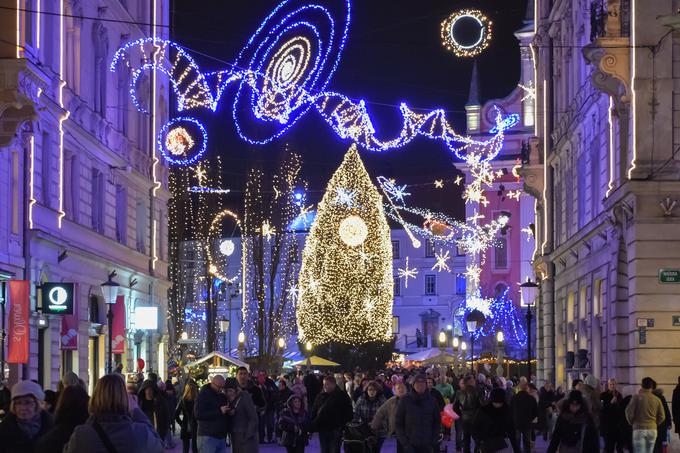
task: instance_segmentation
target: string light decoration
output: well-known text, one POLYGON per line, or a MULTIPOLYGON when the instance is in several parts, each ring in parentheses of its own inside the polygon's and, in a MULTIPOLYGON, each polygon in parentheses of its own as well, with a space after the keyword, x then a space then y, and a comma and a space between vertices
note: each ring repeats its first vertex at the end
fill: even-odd
POLYGON ((530 101, 535 101, 536 99, 536 88, 534 83, 533 80, 530 80, 528 85, 518 84, 518 87, 523 90, 524 94, 524 95, 521 100, 523 102, 527 100, 530 101))
POLYGON ((408 279, 411 278, 415 279, 418 273, 418 268, 409 268, 409 258, 407 255, 404 269, 399 267, 398 272, 398 277, 404 279, 405 288, 408 288, 408 279))
POLYGON ((474 9, 465 9, 454 12, 441 23, 441 31, 442 45, 448 50, 458 57, 465 58, 470 58, 475 57, 482 53, 489 45, 492 38, 492 23, 481 11, 474 9), (474 21, 478 27, 478 33, 473 42, 466 44, 460 43, 456 36, 455 28, 457 24, 466 19, 474 21))
MULTIPOLYGON (((447 120, 444 109, 435 109, 420 114, 403 102, 399 108, 402 118, 401 130, 385 141, 378 137, 364 100, 355 100, 327 88, 337 68, 348 36, 351 6, 349 0, 342 1, 346 13, 336 17, 325 7, 296 0, 283 1, 261 24, 242 49, 230 69, 203 73, 190 55, 176 43, 158 38, 144 38, 126 43, 116 51, 110 67, 113 72, 120 67, 132 74, 129 91, 132 102, 139 111, 146 112, 137 94, 139 81, 146 71, 159 71, 168 78, 176 98, 178 112, 205 107, 215 113, 226 87, 237 85, 232 108, 234 126, 242 139, 251 144, 266 144, 280 137, 310 110, 314 109, 342 140, 349 140, 370 151, 381 152, 403 147, 419 136, 439 140, 460 159, 471 148, 482 149, 486 159, 493 159, 501 149, 505 125, 497 124, 497 133, 485 140, 458 134, 447 120)), ((487 43, 491 33, 485 33, 483 43, 487 43)), ((191 138, 195 140, 200 137, 192 133, 191 138)))
POLYGON ((356 146, 352 145, 329 182, 322 200, 318 206, 316 218, 310 230, 303 253, 298 285, 300 292, 297 307, 297 318, 299 341, 319 345, 334 341, 354 345, 363 344, 372 341, 388 341, 391 335, 393 291, 392 251, 389 226, 383 210, 382 198, 373 184, 359 156, 356 146), (365 234, 350 236, 349 243, 340 235, 341 223, 353 218, 359 218, 366 228, 364 241, 357 240, 365 234), (354 202, 351 206, 337 202, 339 188, 355 192, 354 202))
POLYGON ((180 117, 171 120, 162 127, 158 135, 157 144, 159 150, 164 159, 171 164, 178 165, 191 165, 200 159, 204 154, 207 149, 208 139, 208 135, 204 127, 197 119, 190 117, 180 117))
POLYGON ((509 288, 505 288, 502 294, 495 299, 482 298, 479 289, 467 298, 463 316, 465 320, 467 315, 474 310, 479 310, 485 315, 486 319, 485 323, 474 332, 468 331, 465 323, 462 323, 464 333, 471 335, 476 339, 492 335, 499 331, 504 333, 506 340, 514 343, 520 346, 526 346, 527 336, 523 321, 519 318, 516 306, 508 297, 509 288))
POLYGON ((241 234, 241 223, 237 214, 227 208, 214 217, 210 225, 206 247, 206 252, 210 273, 229 284, 233 284, 237 282, 241 274, 241 260, 230 259, 235 249, 234 240, 225 238, 240 238, 241 234))
POLYGON ((442 189, 444 187, 444 183, 443 180, 439 179, 434 181, 435 188, 442 189))
POLYGON ((396 185, 395 181, 387 178, 383 176, 378 176, 377 179, 383 191, 389 194, 390 198, 404 204, 404 197, 411 195, 409 192, 406 192, 407 185, 400 186, 396 185))
POLYGON ((435 257, 436 261, 431 269, 440 271, 438 272, 446 271, 450 272, 450 268, 447 263, 450 258, 450 252, 448 249, 444 254, 443 250, 440 250, 439 253, 435 253, 435 257))
POLYGON ((296 288, 299 269, 299 236, 289 227, 301 210, 295 195, 297 189, 306 189, 307 184, 301 177, 302 162, 298 155, 285 148, 283 161, 269 181, 261 170, 253 169, 249 172, 244 195, 243 233, 244 253, 244 294, 249 295, 243 298, 242 311, 247 350, 272 364, 277 352, 278 339, 283 338, 286 343, 294 332, 295 320, 295 304, 298 298, 296 288))

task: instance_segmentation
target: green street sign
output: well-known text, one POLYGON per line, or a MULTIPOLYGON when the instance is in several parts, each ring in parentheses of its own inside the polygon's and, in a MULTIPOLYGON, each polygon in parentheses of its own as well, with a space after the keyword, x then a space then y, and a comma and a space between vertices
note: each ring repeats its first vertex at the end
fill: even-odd
POLYGON ((659 269, 658 277, 659 279, 659 283, 680 283, 680 269, 659 269))

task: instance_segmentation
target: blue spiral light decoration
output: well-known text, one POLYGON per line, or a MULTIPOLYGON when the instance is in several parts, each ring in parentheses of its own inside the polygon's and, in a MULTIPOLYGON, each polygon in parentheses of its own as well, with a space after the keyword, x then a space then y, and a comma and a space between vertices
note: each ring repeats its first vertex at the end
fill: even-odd
MULTIPOLYGON (((274 9, 249 39, 229 69, 204 74, 190 55, 176 43, 158 38, 145 38, 130 42, 118 49, 110 66, 111 71, 124 70, 131 73, 130 98, 140 112, 148 112, 136 92, 148 71, 158 71, 167 77, 175 94, 179 111, 203 108, 216 111, 225 89, 237 84, 232 107, 234 125, 241 138, 249 143, 262 145, 280 137, 311 109, 315 110, 340 138, 353 141, 368 151, 381 152, 403 147, 419 136, 439 140, 461 160, 472 146, 487 161, 496 157, 502 148, 504 131, 517 123, 515 118, 509 119, 498 112, 489 139, 476 139, 458 134, 448 122, 444 110, 438 109, 419 114, 403 102, 400 106, 402 129, 390 139, 378 138, 364 100, 355 100, 327 88, 337 68, 348 37, 351 7, 350 0, 286 0, 274 9), (338 16, 331 13, 337 10, 343 11, 338 16), (332 3, 333 8, 327 7, 323 3, 332 3)), ((168 155, 167 148, 163 154, 170 164, 181 165, 197 159, 178 159, 168 155)), ((172 133, 173 119, 162 128, 161 135, 172 133)))

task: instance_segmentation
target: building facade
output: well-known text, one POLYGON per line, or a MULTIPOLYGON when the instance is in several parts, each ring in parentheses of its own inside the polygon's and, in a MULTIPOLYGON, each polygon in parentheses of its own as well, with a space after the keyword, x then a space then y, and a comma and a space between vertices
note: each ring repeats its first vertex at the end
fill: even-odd
POLYGON ((529 156, 522 169, 527 191, 536 197, 536 251, 533 268, 541 282, 538 315, 538 376, 565 386, 570 379, 588 372, 601 379, 614 378, 623 385, 637 385, 644 376, 651 376, 668 390, 676 384, 680 357, 674 345, 680 338, 674 303, 680 293, 680 287, 670 282, 680 254, 680 231, 677 204, 680 194, 680 165, 675 156, 680 142, 680 33, 677 1, 614 0, 586 2, 579 0, 536 0, 533 6, 534 26, 530 46, 536 82, 535 129, 529 156))
MULTIPOLYGON (((165 322, 159 320, 157 331, 135 329, 133 314, 136 307, 155 306, 164 314, 169 284, 167 276, 167 235, 168 169, 157 157, 153 144, 156 131, 168 119, 167 83, 150 75, 139 80, 148 89, 152 115, 140 115, 128 100, 129 73, 108 70, 113 54, 122 42, 146 36, 168 37, 169 1, 111 0, 102 1, 60 0, 50 1, 2 1, 0 53, 1 93, 0 102, 0 208, 5 215, 0 216, 0 267, 5 285, 5 318, 14 303, 8 295, 12 280, 30 282, 29 355, 28 363, 8 364, 4 371, 11 381, 34 378, 46 388, 54 388, 64 372, 72 369, 91 386, 105 372, 107 354, 107 310, 100 286, 111 274, 125 303, 125 335, 123 353, 114 357, 128 371, 134 371, 137 356, 146 360, 146 369, 164 372, 164 345, 167 341, 165 322), (41 300, 39 289, 44 282, 71 282, 75 284, 75 309, 69 333, 62 328, 63 316, 39 314, 46 301, 41 300)), ((13 333, 9 331, 4 346, 4 358, 13 333)), ((9 320, 3 319, 3 328, 7 328, 9 320)))

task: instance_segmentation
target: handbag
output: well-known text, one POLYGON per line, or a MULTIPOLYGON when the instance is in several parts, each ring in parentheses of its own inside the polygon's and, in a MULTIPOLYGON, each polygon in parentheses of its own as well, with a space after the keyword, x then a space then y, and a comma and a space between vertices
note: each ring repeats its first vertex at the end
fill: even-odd
POLYGON ((98 435, 105 447, 108 453, 118 453, 116 449, 109 438, 104 431, 100 424, 96 420, 92 422, 92 426, 98 435))

